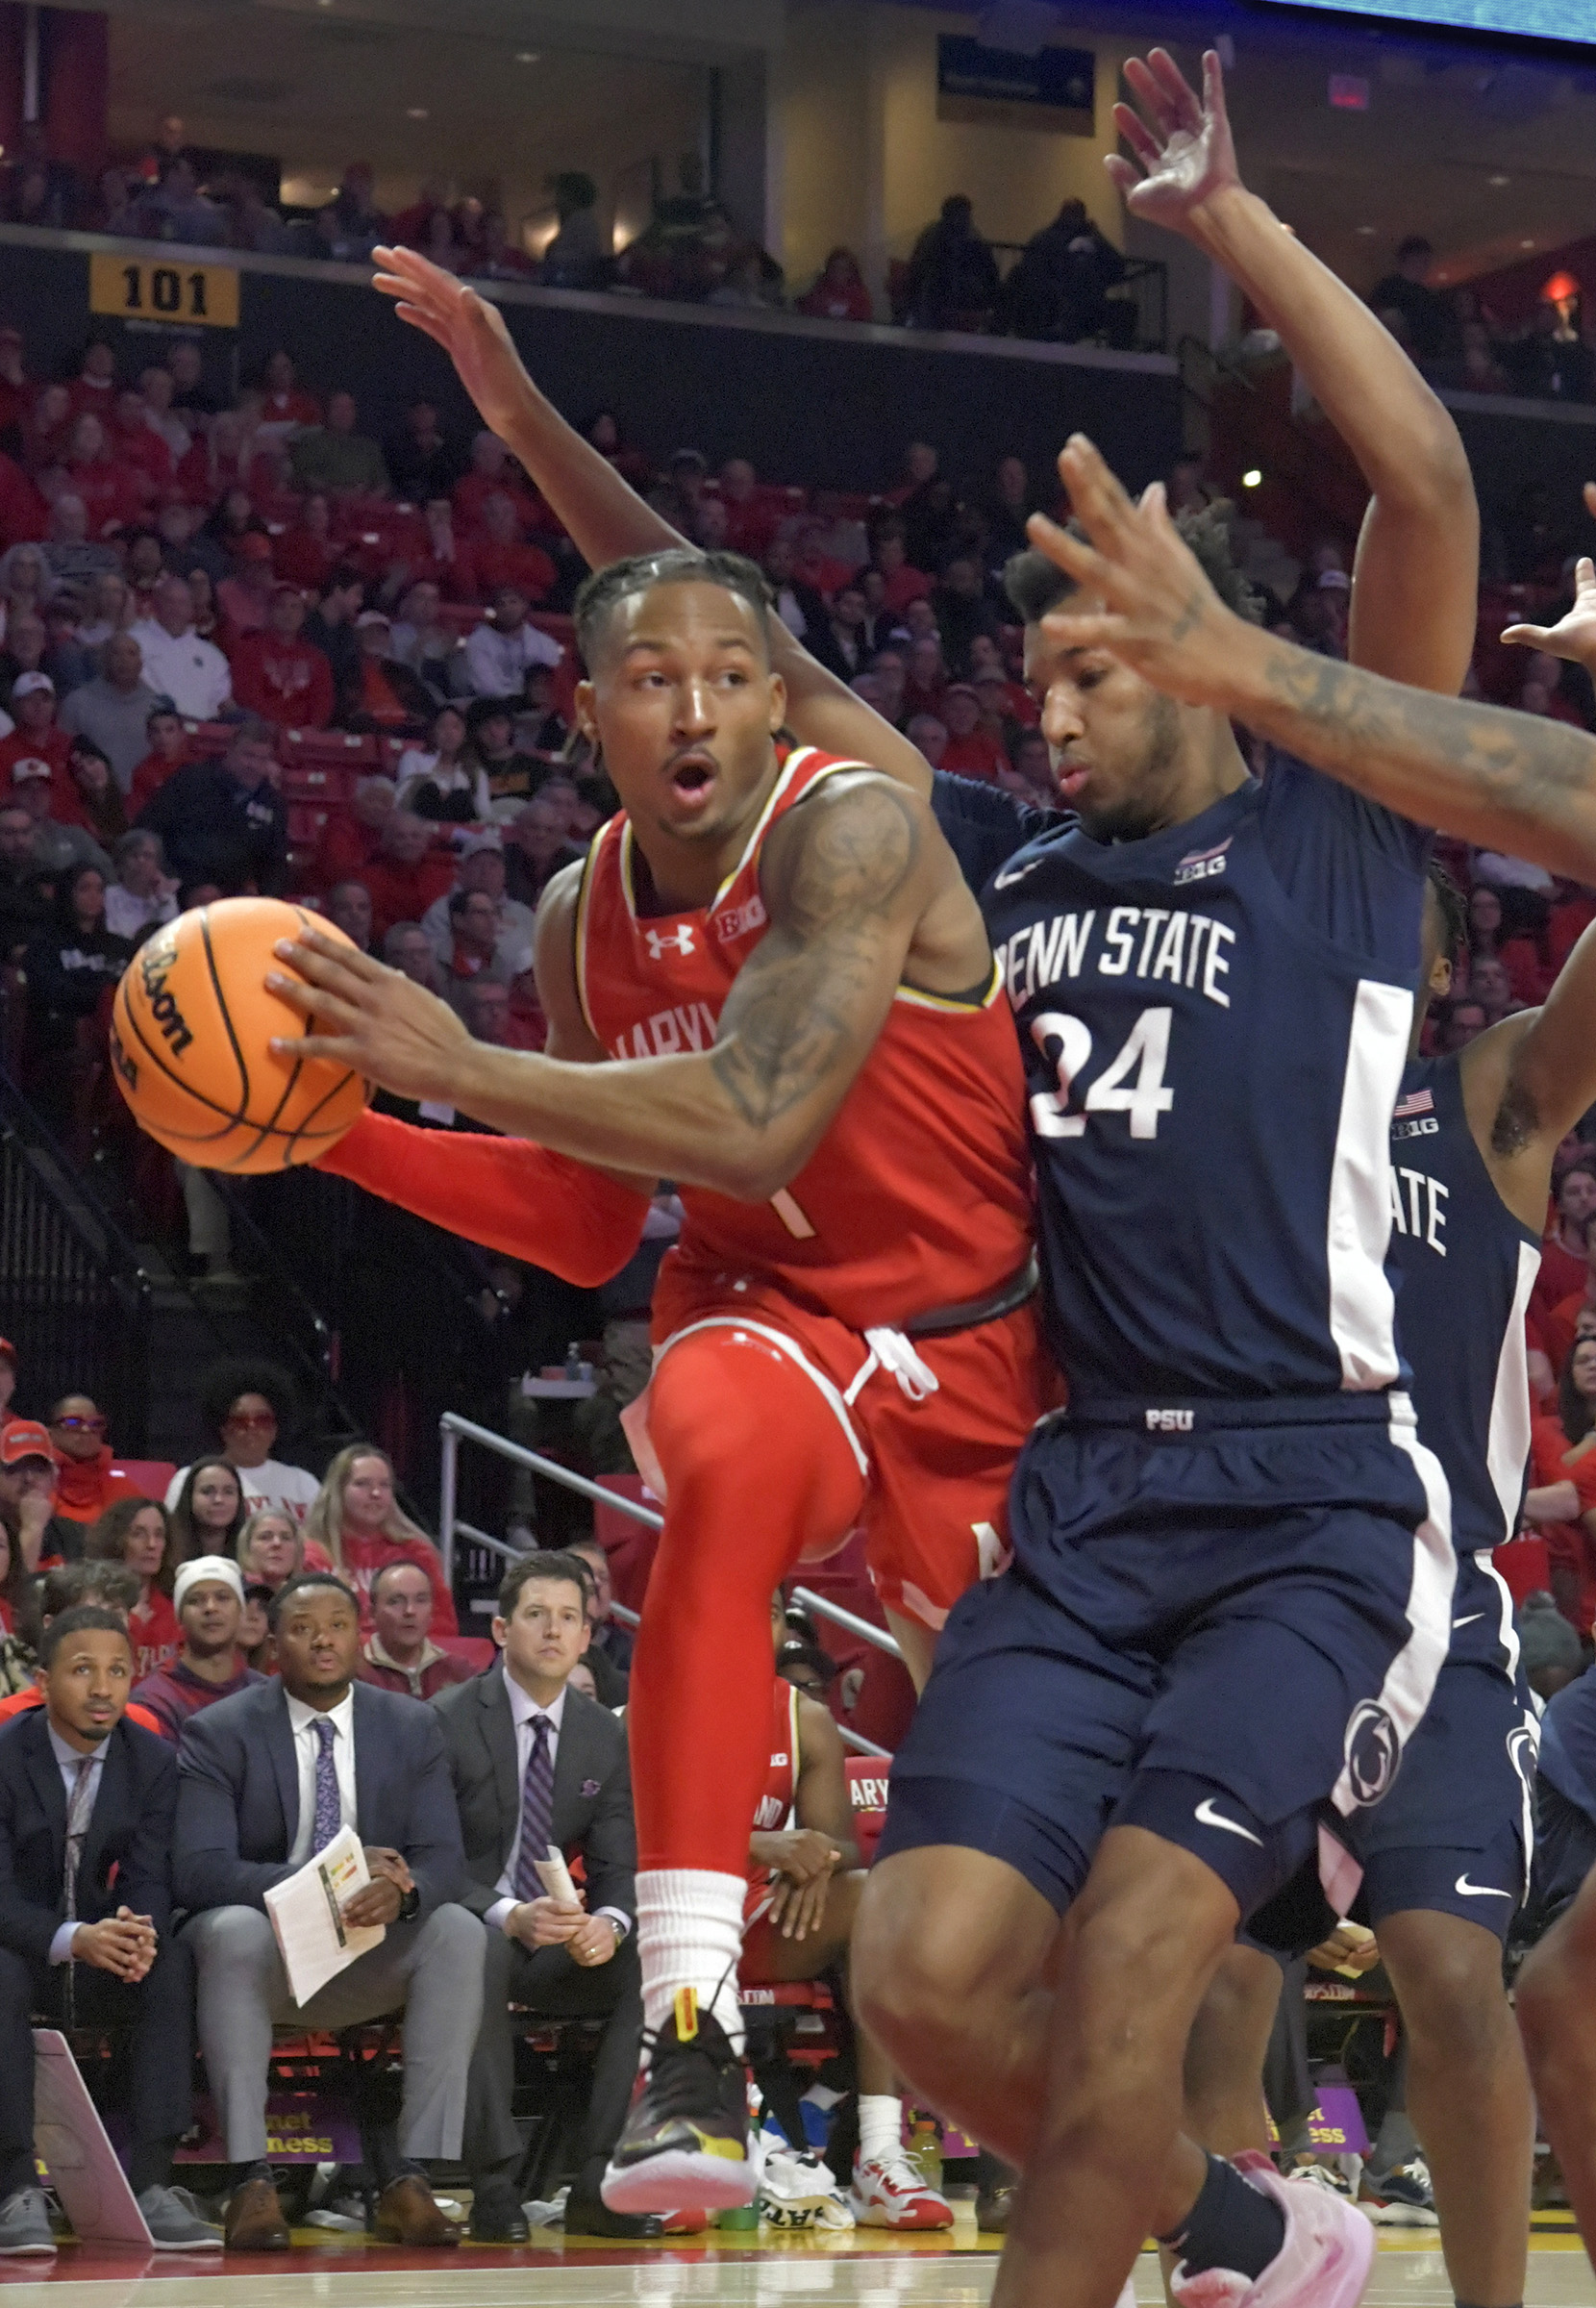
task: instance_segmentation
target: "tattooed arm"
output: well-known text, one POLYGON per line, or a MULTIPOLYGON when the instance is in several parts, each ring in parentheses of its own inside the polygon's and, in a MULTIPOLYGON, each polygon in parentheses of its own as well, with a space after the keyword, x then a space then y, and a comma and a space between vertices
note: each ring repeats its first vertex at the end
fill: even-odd
MULTIPOLYGON (((375 287, 395 300, 398 315, 444 348, 487 426, 512 449, 591 567, 690 542, 636 493, 595 447, 567 424, 523 365, 499 309, 486 297, 410 249, 379 248, 375 287)), ((915 791, 930 795, 932 775, 928 763, 904 736, 817 661, 776 620, 772 620, 773 666, 786 684, 790 725, 802 740, 841 756, 869 763, 915 791)))
POLYGON ((1465 1107, 1474 1139, 1501 1196, 1522 1222, 1539 1232, 1544 1222, 1557 1145, 1596 1100, 1596 929, 1593 925, 1579 940, 1541 1008, 1506 1016, 1464 1047, 1459 1062, 1465 1107))
POLYGON ((282 954, 301 975, 270 980, 319 1030, 291 1050, 346 1064, 396 1094, 444 1102, 478 1120, 563 1155, 636 1176, 667 1177, 754 1201, 767 1199, 802 1169, 838 1109, 884 1024, 911 948, 946 980, 945 991, 962 990, 989 966, 979 918, 924 801, 876 775, 866 772, 833 777, 777 824, 764 845, 762 891, 771 925, 734 984, 711 1049, 664 1057, 573 1064, 476 1043, 451 1010, 397 972, 311 933, 282 954))
POLYGON ((1596 880, 1596 740, 1563 723, 1422 692, 1298 648, 1251 626, 1224 608, 1170 520, 1160 485, 1135 505, 1088 440, 1076 435, 1059 464, 1088 543, 1034 515, 1032 539, 1074 578, 1088 608, 1064 605, 1044 621, 1049 639, 1066 650, 1106 649, 1165 693, 1231 717, 1402 816, 1533 861, 1581 881, 1596 880))

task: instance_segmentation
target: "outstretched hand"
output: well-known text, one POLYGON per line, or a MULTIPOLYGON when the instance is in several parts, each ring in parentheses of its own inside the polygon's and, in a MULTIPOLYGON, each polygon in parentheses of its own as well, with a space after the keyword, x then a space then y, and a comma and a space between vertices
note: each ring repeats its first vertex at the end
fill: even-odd
POLYGON ((504 439, 530 384, 500 310, 466 284, 409 247, 378 246, 372 253, 378 266, 373 285, 382 293, 395 299, 398 317, 434 339, 449 355, 461 381, 488 428, 504 439))
MULTIPOLYGON (((1548 628, 1519 622, 1503 630, 1502 642, 1541 650, 1581 665, 1596 676, 1596 564, 1588 557, 1582 557, 1575 566, 1575 600, 1569 613, 1555 626, 1548 628)), ((1586 509, 1596 517, 1596 483, 1585 483, 1584 493, 1586 509)))
POLYGON ((1077 522, 1086 531, 1087 542, 1038 514, 1027 523, 1031 542, 1075 581, 1081 591, 1043 618, 1043 630, 1054 644, 1071 651, 1107 650, 1161 690, 1190 705, 1221 702, 1220 671, 1240 621, 1223 605, 1169 516, 1162 484, 1153 483, 1138 503, 1132 500, 1089 439, 1077 433, 1060 457, 1059 466, 1077 522))
POLYGON ((1194 211, 1217 192, 1240 183, 1226 104, 1222 65, 1215 51, 1205 52, 1201 101, 1166 50, 1156 48, 1145 62, 1133 58, 1124 66, 1124 76, 1141 109, 1118 102, 1113 116, 1120 134, 1136 157, 1134 163, 1119 155, 1106 156, 1105 166, 1135 216, 1180 231, 1187 228, 1194 211))
POLYGON ((397 971, 350 946, 307 929, 295 940, 279 941, 275 953, 298 974, 268 973, 266 987, 322 1030, 303 1037, 274 1038, 272 1052, 287 1058, 324 1058, 347 1066, 398 1096, 452 1103, 458 1062, 472 1044, 464 1025, 448 1005, 397 971))

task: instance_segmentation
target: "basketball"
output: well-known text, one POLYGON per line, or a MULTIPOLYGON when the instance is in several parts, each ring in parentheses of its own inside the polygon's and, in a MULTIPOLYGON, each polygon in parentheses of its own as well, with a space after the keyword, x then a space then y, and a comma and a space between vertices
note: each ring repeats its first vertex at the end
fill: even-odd
POLYGON ((363 1110, 370 1091, 361 1075, 322 1060, 286 1057, 270 1050, 273 1036, 300 1037, 312 1030, 300 1015, 265 987, 267 972, 279 966, 275 942, 312 927, 330 939, 348 941, 325 916, 279 900, 251 897, 222 900, 186 913, 152 935, 125 969, 114 998, 111 1035, 112 1063, 123 1096, 142 1129, 174 1155, 199 1167, 239 1173, 268 1172, 313 1162, 348 1131, 363 1110))

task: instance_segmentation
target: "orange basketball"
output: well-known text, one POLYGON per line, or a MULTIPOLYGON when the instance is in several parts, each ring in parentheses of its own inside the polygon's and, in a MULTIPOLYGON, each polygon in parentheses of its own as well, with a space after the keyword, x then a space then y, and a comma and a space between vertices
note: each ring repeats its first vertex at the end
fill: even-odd
POLYGON ((304 1035, 314 1027, 264 985, 268 971, 282 966, 272 950, 278 941, 311 927, 337 941, 344 934, 325 918, 291 904, 265 898, 234 898, 192 910, 153 933, 129 966, 118 986, 112 1014, 111 1051, 119 1089, 142 1129, 169 1151, 195 1167, 234 1172, 266 1172, 312 1162, 347 1132, 365 1108, 370 1087, 360 1075, 324 1060, 290 1058, 270 1050, 271 1037, 304 1035))

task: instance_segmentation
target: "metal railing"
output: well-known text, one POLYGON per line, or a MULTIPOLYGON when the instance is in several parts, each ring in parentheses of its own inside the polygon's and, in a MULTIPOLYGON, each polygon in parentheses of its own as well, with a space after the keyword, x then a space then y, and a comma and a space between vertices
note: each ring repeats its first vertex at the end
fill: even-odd
MULTIPOLYGON (((445 1582, 452 1587, 457 1535, 508 1562, 515 1562, 523 1551, 461 1519, 458 1512, 460 1448, 462 1442, 475 1443, 531 1473, 541 1476, 577 1494, 609 1507, 657 1531, 664 1526, 660 1513, 451 1411, 439 1419, 441 1457, 439 1541, 445 1582)), ((798 1587, 792 1599, 813 1614, 839 1625, 893 1657, 903 1658, 894 1637, 810 1589, 798 1587)), ((837 1727, 845 1744, 859 1752, 889 1763, 893 1753, 841 1723, 837 1727)), ((611 1616, 634 1629, 640 1623, 638 1614, 612 1601, 611 1616)))
POLYGON ((0 1070, 0 1327, 17 1348, 31 1399, 41 1405, 70 1392, 89 1393, 103 1411, 122 1455, 140 1457, 146 1445, 150 1404, 152 1285, 135 1247, 10 1076, 0 1070))

